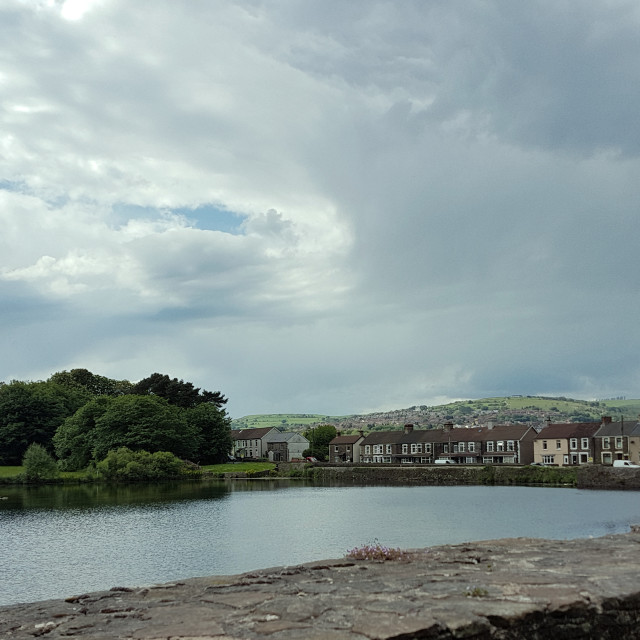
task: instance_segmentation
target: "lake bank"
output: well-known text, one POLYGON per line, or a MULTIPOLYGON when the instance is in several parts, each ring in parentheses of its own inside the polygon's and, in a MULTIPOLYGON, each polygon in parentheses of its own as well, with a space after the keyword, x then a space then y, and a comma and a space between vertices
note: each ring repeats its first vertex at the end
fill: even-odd
POLYGON ((582 638, 640 638, 640 574, 636 559, 640 530, 634 526, 630 533, 578 540, 502 539, 413 550, 405 560, 380 562, 341 559, 256 571, 240 575, 197 578, 135 588, 123 585, 108 591, 80 594, 60 600, 0 607, 0 636, 20 640, 46 634, 49 639, 81 635, 87 639, 118 638, 234 638, 382 640, 393 638, 498 638, 502 640, 582 638))

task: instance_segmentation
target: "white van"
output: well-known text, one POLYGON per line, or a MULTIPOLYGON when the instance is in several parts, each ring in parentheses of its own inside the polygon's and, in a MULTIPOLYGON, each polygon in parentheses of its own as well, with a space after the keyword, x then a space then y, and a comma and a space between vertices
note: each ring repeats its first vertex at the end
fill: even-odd
POLYGON ((617 460, 613 461, 613 466, 616 467, 639 468, 640 468, 640 465, 630 462, 632 461, 626 460, 617 460))
POLYGON ((436 464, 456 464, 452 459, 448 458, 446 459, 437 459, 433 462, 436 464))

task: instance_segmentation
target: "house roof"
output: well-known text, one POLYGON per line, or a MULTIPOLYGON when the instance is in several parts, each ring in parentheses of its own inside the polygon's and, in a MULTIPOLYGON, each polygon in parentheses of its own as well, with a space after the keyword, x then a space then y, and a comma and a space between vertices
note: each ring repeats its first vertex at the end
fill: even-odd
POLYGON ((287 442, 293 439, 299 442, 303 441, 309 442, 307 438, 295 432, 277 432, 269 435, 268 442, 287 442))
POLYGON ((595 437, 605 437, 626 436, 630 436, 640 423, 633 421, 628 422, 613 422, 602 424, 595 434, 595 437))
POLYGON ((331 445, 350 444, 354 444, 358 442, 363 436, 359 435, 351 435, 337 436, 328 443, 331 445))
POLYGON ((484 441, 507 440, 520 440, 527 435, 535 437, 536 433, 531 426, 527 425, 513 424, 515 425, 496 425, 490 428, 486 428, 480 439, 484 441))
POLYGON ((544 427, 536 437, 535 440, 556 438, 559 439, 589 437, 593 436, 600 427, 600 422, 589 422, 587 423, 551 423, 544 427))
POLYGON ((263 428, 259 428, 236 430, 232 430, 232 436, 234 440, 260 439, 272 431, 278 431, 273 427, 267 427, 263 428))

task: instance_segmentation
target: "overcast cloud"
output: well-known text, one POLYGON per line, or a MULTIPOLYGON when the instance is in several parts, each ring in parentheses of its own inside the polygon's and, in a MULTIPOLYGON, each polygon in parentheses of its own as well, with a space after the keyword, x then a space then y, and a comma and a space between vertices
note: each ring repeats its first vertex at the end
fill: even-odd
POLYGON ((231 416, 278 412, 356 413, 496 395, 539 394, 593 398, 639 394, 640 80, 640 6, 636 1, 500 0, 264 0, 0 0, 0 379, 43 380, 56 371, 80 367, 105 376, 136 381, 157 370, 227 394, 231 416))

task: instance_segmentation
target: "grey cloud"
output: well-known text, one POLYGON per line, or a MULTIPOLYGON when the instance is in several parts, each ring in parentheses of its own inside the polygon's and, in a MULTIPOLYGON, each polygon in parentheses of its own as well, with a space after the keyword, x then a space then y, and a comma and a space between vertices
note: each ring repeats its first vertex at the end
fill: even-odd
POLYGON ((61 19, 53 6, 6 2, 0 22, 2 77, 10 96, 0 111, 0 222, 0 288, 8 327, 0 338, 7 376, 44 377, 52 371, 79 365, 113 377, 136 379, 159 369, 227 394, 233 414, 293 410, 335 413, 427 403, 433 398, 548 392, 582 395, 634 395, 640 370, 631 356, 638 348, 637 202, 637 10, 632 2, 561 3, 369 1, 135 3, 106 0, 95 4, 77 22, 61 19), (210 205, 240 215, 240 234, 196 229, 188 213, 210 205))

